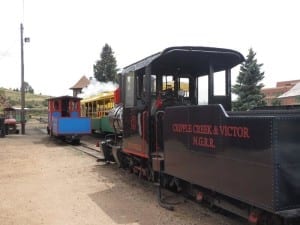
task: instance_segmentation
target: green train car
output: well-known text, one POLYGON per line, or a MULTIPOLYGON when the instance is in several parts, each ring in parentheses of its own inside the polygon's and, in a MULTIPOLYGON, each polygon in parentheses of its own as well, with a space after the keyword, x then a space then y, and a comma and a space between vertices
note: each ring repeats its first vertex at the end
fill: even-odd
POLYGON ((110 133, 114 132, 114 131, 109 122, 109 120, 107 116, 110 110, 114 107, 115 103, 114 104, 115 97, 114 92, 104 92, 92 97, 82 99, 81 102, 81 116, 85 116, 91 118, 92 128, 92 132, 95 133, 110 133))

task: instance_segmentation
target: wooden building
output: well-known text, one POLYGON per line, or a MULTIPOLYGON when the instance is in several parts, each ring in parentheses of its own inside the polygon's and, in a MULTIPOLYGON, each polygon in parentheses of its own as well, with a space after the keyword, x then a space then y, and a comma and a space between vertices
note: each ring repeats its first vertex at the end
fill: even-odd
POLYGON ((90 82, 90 81, 86 76, 82 76, 78 82, 73 86, 69 89, 73 90, 73 96, 76 97, 78 96, 78 94, 82 93, 82 89, 88 86, 90 82))
POLYGON ((284 81, 278 82, 276 83, 276 87, 272 88, 266 88, 262 89, 262 93, 266 94, 265 95, 265 100, 267 103, 267 105, 272 105, 276 104, 285 105, 291 105, 300 104, 300 80, 292 80, 288 81, 284 81))

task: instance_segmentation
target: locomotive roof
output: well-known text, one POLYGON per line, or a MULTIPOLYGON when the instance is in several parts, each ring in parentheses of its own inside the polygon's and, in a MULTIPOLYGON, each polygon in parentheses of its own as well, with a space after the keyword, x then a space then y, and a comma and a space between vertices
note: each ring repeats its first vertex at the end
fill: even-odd
POLYGON ((139 61, 124 68, 122 74, 127 73, 131 71, 136 71, 144 68, 151 64, 151 73, 156 74, 171 74, 182 73, 200 75, 207 75, 209 72, 209 64, 213 65, 215 72, 221 71, 226 69, 230 69, 235 66, 239 64, 245 60, 242 54, 234 50, 221 48, 207 47, 185 46, 179 47, 171 47, 166 49, 161 52, 152 55, 139 61))
POLYGON ((57 100, 61 100, 66 99, 71 100, 69 99, 74 100, 81 100, 81 98, 72 96, 60 96, 58 97, 54 97, 47 99, 48 101, 57 100))

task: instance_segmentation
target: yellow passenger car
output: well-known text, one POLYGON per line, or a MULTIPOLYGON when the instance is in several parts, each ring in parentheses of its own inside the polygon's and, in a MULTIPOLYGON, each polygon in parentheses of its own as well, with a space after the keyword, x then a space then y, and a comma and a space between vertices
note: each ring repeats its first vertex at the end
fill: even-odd
POLYGON ((82 99, 81 102, 81 112, 82 116, 85 116, 91 118, 92 124, 92 132, 105 133, 113 132, 113 128, 110 126, 109 121, 107 116, 109 111, 114 107, 114 92, 103 92, 93 97, 91 97, 82 99))

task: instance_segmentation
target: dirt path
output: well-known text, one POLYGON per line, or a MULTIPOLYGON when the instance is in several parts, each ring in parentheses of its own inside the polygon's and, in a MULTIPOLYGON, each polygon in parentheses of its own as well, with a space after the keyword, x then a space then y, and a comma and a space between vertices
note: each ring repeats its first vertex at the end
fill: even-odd
POLYGON ((169 197, 169 201, 179 202, 175 207, 174 213, 159 207, 156 201, 156 194, 153 185, 140 180, 135 176, 119 169, 114 165, 105 165, 86 155, 75 150, 70 146, 51 139, 39 129, 46 126, 36 121, 29 121, 26 128, 26 135, 9 135, 4 138, 0 138, 0 225, 34 225, 38 224, 55 225, 133 224, 140 225, 165 224, 204 224, 211 225, 230 224, 237 225, 243 223, 236 219, 214 213, 207 209, 188 201, 185 202, 182 198, 169 193, 164 193, 169 197))

